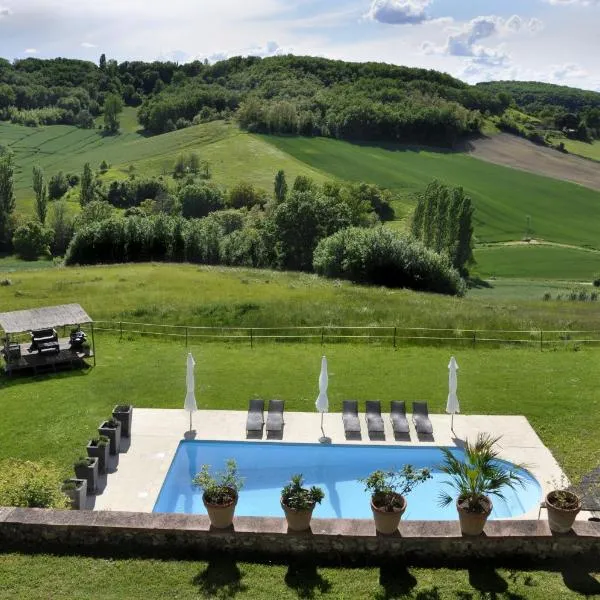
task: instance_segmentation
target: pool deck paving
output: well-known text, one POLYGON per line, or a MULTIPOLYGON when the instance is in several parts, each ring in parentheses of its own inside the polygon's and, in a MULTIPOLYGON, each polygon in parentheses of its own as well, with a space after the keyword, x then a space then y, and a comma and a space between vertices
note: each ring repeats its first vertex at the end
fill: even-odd
MULTIPOLYGON (((189 415, 180 409, 133 409, 131 439, 124 438, 118 459, 112 458, 112 472, 102 479, 98 496, 88 496, 88 509, 151 513, 180 441, 184 439, 262 442, 318 443, 321 434, 321 415, 316 413, 285 412, 283 436, 269 440, 264 430, 262 438, 246 439, 246 411, 200 410, 193 415, 193 432, 189 432, 189 415)), ((454 432, 450 429, 450 415, 430 414, 434 434, 426 438, 418 436, 409 413, 410 438, 395 440, 389 414, 383 414, 385 436, 379 439, 369 439, 364 415, 360 414, 361 438, 346 439, 340 413, 326 413, 324 417, 324 431, 333 444, 461 446, 466 438, 473 442, 480 431, 500 437, 500 458, 516 463, 524 463, 542 486, 544 495, 553 488, 553 483, 567 480, 559 465, 524 416, 511 416, 455 415, 454 420, 454 432)), ((537 520, 540 509, 536 508, 516 518, 537 520)), ((579 518, 587 519, 590 515, 582 511, 579 518)))

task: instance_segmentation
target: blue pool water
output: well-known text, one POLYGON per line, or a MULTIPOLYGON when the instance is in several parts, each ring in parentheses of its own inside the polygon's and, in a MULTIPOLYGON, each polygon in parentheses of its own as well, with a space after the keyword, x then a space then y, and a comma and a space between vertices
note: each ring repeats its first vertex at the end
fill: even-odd
MULTIPOLYGON (((281 516, 280 491, 294 473, 303 473, 306 485, 320 485, 325 493, 325 499, 313 512, 315 518, 372 518, 368 496, 358 479, 366 477, 374 470, 400 468, 405 464, 410 464, 417 468, 430 467, 433 478, 415 488, 408 496, 408 508, 403 518, 415 520, 453 520, 457 518, 455 506, 440 507, 437 502, 438 490, 448 487, 440 484, 448 477, 435 468, 442 462, 443 456, 438 447, 296 444, 281 443, 181 441, 153 510, 162 513, 206 514, 200 490, 192 486, 191 481, 203 464, 211 464, 211 470, 224 470, 226 459, 235 458, 241 476, 246 480, 235 511, 237 516, 281 516)), ((500 519, 518 516, 539 505, 542 490, 533 476, 525 471, 525 489, 506 490, 506 501, 492 498, 494 507, 491 518, 500 519)), ((454 447, 451 451, 460 457, 463 451, 454 447)))

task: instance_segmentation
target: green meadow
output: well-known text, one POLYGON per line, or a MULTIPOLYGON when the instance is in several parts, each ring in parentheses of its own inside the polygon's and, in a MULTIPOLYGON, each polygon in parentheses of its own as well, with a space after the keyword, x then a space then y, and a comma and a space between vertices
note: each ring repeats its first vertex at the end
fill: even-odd
POLYGON ((596 140, 591 143, 584 142, 579 140, 572 140, 565 138, 559 141, 563 141, 568 152, 574 154, 582 156, 593 160, 600 161, 600 140, 596 140))

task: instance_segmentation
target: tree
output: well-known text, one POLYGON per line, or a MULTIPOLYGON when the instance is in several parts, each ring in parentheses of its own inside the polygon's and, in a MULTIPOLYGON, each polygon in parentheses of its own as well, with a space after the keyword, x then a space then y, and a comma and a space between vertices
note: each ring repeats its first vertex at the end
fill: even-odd
POLYGON ((15 231, 13 239, 13 246, 18 256, 25 260, 35 260, 41 256, 48 256, 50 252, 49 246, 52 240, 52 231, 45 228, 39 221, 30 221, 18 227, 15 231))
POLYGON ((123 103, 121 97, 115 94, 108 94, 105 99, 104 104, 104 129, 107 133, 114 134, 118 132, 120 127, 119 116, 123 109, 123 103))
POLYGON ((9 248, 11 243, 11 234, 13 213, 15 208, 14 183, 14 168, 12 154, 8 152, 0 155, 0 248, 5 249, 9 248))
POLYGON ((83 207, 93 201, 95 196, 94 192, 95 182, 94 184, 93 174, 89 163, 85 163, 80 182, 80 205, 83 207))
POLYGON ((468 266, 475 263, 473 255, 473 218, 474 210, 471 199, 465 195, 460 208, 459 218, 458 235, 454 256, 451 257, 453 265, 460 273, 463 277, 468 275, 468 266))
POLYGON ((9 107, 14 105, 16 101, 16 95, 12 87, 7 84, 0 83, 0 110, 5 109, 9 107))
POLYGON ((44 180, 44 173, 41 167, 37 165, 33 167, 33 187, 36 198, 35 208, 36 214, 41 224, 44 225, 46 220, 47 212, 47 202, 48 200, 47 187, 44 180))
POLYGON ((48 196, 50 200, 54 200, 62 198, 65 195, 69 188, 69 183, 62 171, 60 171, 51 177, 48 186, 48 196))
POLYGON ((63 201, 58 201, 53 204, 49 220, 49 227, 53 234, 51 246, 52 253, 57 256, 61 256, 65 253, 73 233, 73 222, 68 214, 67 203, 63 201))
POLYGON ((274 189, 275 199, 278 205, 279 204, 285 201, 288 189, 284 170, 279 170, 275 177, 274 184, 274 189))
POLYGON ((79 227, 93 223, 100 222, 110 219, 113 213, 113 208, 108 202, 97 200, 93 200, 83 206, 82 210, 77 218, 77 227, 79 227))
POLYGON ((182 213, 185 218, 201 218, 206 216, 210 213, 224 208, 224 203, 223 194, 219 188, 211 184, 192 184, 184 186, 179 192, 179 200, 181 204, 182 213))
POLYGON ((99 60, 99 69, 103 71, 106 69, 106 55, 103 53, 102 53, 99 60))
POLYGON ((84 129, 92 129, 94 126, 94 119, 90 111, 86 109, 82 109, 75 117, 75 123, 77 127, 84 129))
POLYGON ((245 208, 250 208, 258 204, 261 204, 263 199, 260 193, 255 189, 253 185, 247 182, 239 182, 229 191, 228 198, 228 205, 232 208, 236 209, 245 208))

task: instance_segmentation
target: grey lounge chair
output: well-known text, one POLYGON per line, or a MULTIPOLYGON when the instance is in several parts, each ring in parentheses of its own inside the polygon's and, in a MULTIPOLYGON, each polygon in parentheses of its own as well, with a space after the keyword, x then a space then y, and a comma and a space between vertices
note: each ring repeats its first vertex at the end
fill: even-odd
POLYGON ((428 413, 427 402, 413 402, 413 415, 412 417, 417 433, 422 434, 433 434, 433 428, 428 413))
POLYGON ((262 431, 264 423, 263 413, 264 409, 264 400, 260 399, 250 399, 246 427, 247 436, 251 433, 260 433, 262 436, 262 431))
POLYGON ((366 401, 366 417, 367 427, 370 434, 384 434, 384 423, 381 414, 381 405, 380 401, 366 401))
POLYGON ((392 401, 391 404, 390 416, 394 434, 409 434, 409 424, 406 415, 405 401, 392 401))
POLYGON ((342 418, 346 435, 351 434, 360 434, 361 430, 358 415, 358 402, 353 400, 343 400, 343 409, 342 418))
POLYGON ((282 433, 284 423, 283 419, 284 405, 284 400, 270 400, 269 402, 267 420, 266 426, 267 434, 272 433, 282 433))

